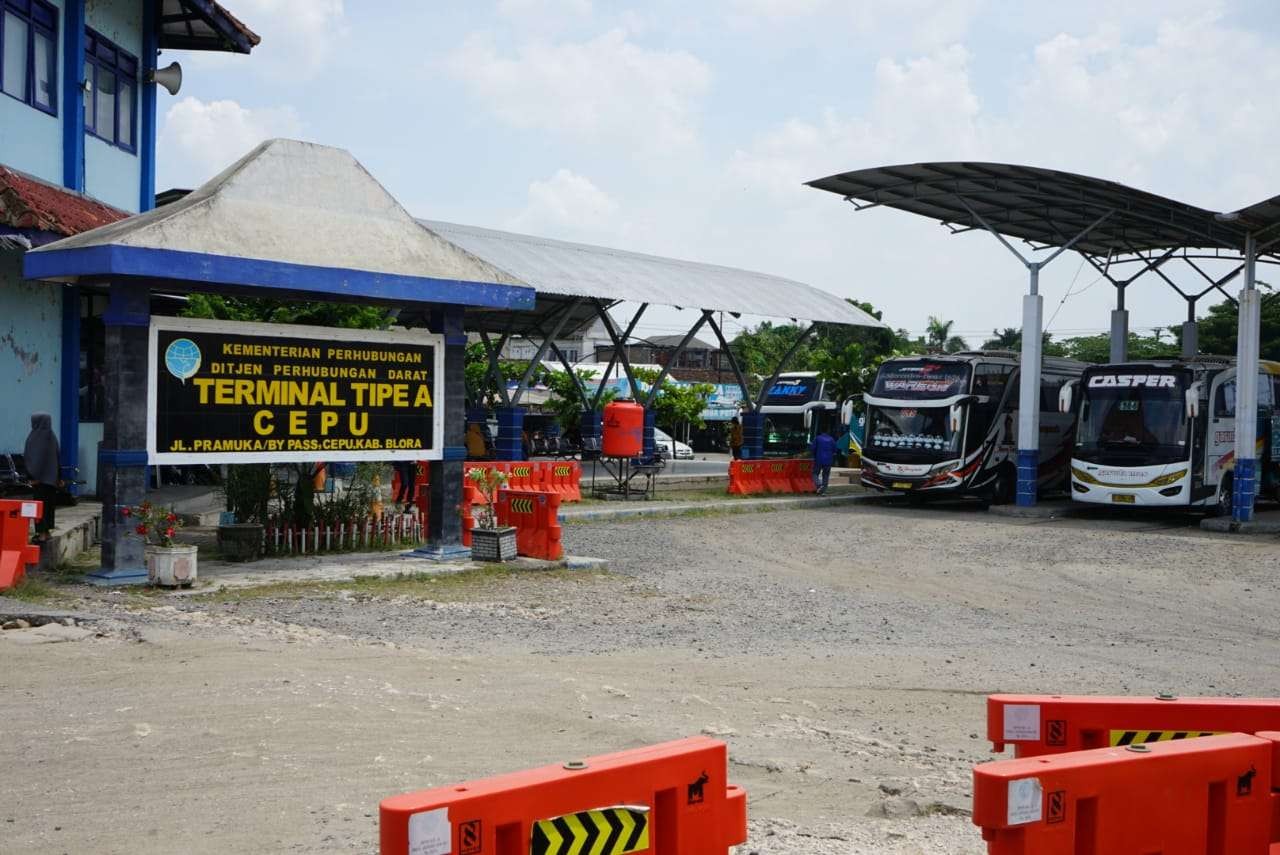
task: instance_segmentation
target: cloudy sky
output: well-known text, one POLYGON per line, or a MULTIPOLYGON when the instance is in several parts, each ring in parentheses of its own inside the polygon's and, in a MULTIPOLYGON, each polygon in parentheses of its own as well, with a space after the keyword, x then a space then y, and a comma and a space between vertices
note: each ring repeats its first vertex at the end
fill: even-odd
MULTIPOLYGON (((651 0, 640 4, 595 0, 226 0, 226 5, 264 37, 252 56, 177 54, 188 75, 178 98, 161 92, 159 187, 198 185, 263 138, 289 136, 348 148, 415 215, 762 270, 875 303, 893 326, 921 332, 930 314, 947 318, 976 345, 991 327, 1018 325, 1026 271, 989 236, 975 233, 952 237, 935 223, 885 209, 858 213, 834 196, 801 186, 805 180, 867 166, 930 160, 1005 160, 1098 175, 1217 210, 1235 209, 1280 192, 1280 115, 1273 94, 1280 89, 1280 5, 1271 0, 1074 0, 651 0)), ((1114 292, 1074 255, 1063 255, 1042 275, 1046 319, 1059 337, 1104 330, 1114 292)), ((1176 323, 1186 314, 1182 300, 1153 278, 1134 285, 1128 298, 1134 328, 1176 323)), ((642 332, 675 332, 679 319, 668 314, 642 332)), ((1175 271, 1174 278, 1193 283, 1194 272, 1175 271)))

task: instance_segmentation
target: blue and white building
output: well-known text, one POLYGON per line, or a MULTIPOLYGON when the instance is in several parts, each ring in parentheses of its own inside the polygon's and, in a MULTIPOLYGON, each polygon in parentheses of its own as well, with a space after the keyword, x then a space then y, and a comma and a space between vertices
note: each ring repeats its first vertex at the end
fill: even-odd
POLYGON ((108 298, 76 286, 24 281, 21 262, 27 250, 155 207, 157 89, 152 72, 175 59, 171 51, 216 51, 249 54, 260 38, 214 0, 0 0, 0 393, 0 453, 21 451, 32 411, 51 412, 62 445, 64 477, 76 470, 93 492, 98 441, 102 439, 103 316, 108 298))

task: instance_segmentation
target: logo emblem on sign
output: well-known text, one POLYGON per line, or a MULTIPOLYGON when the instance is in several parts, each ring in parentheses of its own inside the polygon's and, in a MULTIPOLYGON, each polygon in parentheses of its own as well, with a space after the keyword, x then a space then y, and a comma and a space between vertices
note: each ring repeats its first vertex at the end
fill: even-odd
POLYGON ((170 374, 184 383, 198 372, 202 361, 201 351, 195 342, 187 338, 178 338, 169 344, 165 351, 164 358, 165 365, 170 374))

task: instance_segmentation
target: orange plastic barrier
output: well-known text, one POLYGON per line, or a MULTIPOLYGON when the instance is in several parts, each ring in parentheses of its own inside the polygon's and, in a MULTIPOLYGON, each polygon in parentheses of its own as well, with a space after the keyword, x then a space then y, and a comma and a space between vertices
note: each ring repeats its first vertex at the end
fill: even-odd
POLYGON ((32 500, 0 500, 0 591, 17 586, 25 576, 27 567, 38 565, 40 558, 40 546, 28 543, 31 522, 42 517, 43 502, 32 500))
POLYGON ((1280 699, 1050 696, 1026 695, 991 695, 987 701, 987 733, 995 751, 1003 751, 1005 744, 1013 744, 1016 757, 1029 757, 1105 747, 1176 741, 1215 733, 1280 731, 1280 699))
POLYGON ((765 464, 759 461, 731 460, 729 470, 729 482, 728 493, 736 495, 749 495, 763 493, 765 488, 762 479, 763 468, 765 464))
POLYGON ((483 496, 478 488, 470 483, 464 483, 463 490, 463 497, 459 507, 461 519, 462 534, 461 538, 463 546, 472 547, 472 537, 471 533, 475 526, 475 520, 472 508, 474 504, 484 504, 483 496))
POLYGON ((508 464, 508 488, 515 490, 536 490, 541 489, 542 482, 541 477, 541 468, 537 463, 529 462, 516 462, 508 464))
POLYGON ((803 494, 816 492, 813 482, 813 459, 798 459, 791 462, 791 492, 803 494))
POLYGON ((581 470, 579 464, 567 462, 544 462, 540 464, 543 468, 542 489, 548 492, 558 493, 564 502, 575 502, 581 500, 580 486, 581 470))
POLYGON ((1274 801, 1273 757, 1279 735, 1257 736, 1230 734, 1192 740, 1091 750, 1049 757, 1015 759, 977 765, 974 770, 973 820, 981 829, 992 855, 1270 855, 1274 801))
POLYGON ((516 526, 517 554, 547 560, 556 560, 563 557, 562 532, 558 519, 560 500, 559 495, 533 490, 505 489, 499 492, 497 513, 499 526, 516 526))
POLYGON ((747 841, 746 792, 727 783, 727 750, 725 744, 702 736, 683 740, 444 787, 388 798, 380 804, 380 855, 408 855, 412 852, 472 855, 542 855, 648 853, 652 855, 727 855, 730 847, 747 841))
POLYGON ((764 462, 764 469, 763 480, 765 491, 769 493, 790 493, 792 489, 791 474, 794 469, 794 461, 788 460, 773 460, 764 462))

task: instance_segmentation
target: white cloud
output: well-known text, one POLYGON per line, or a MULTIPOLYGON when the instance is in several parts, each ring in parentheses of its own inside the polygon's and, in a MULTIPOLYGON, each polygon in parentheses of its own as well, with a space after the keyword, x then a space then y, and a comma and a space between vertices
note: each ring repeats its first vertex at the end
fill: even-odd
POLYGON ((513 230, 586 241, 618 236, 623 229, 618 221, 619 203, 585 177, 562 167, 548 180, 531 182, 528 191, 528 202, 525 208, 508 222, 508 227, 513 230))
POLYGON ((448 68, 493 112, 512 126, 546 130, 586 142, 625 142, 630 146, 666 149, 687 147, 696 141, 699 102, 709 87, 711 74, 707 65, 686 51, 648 50, 630 41, 625 30, 614 29, 586 42, 524 44, 513 56, 501 56, 490 39, 479 35, 468 38, 448 59, 448 68))
POLYGON ((524 19, 530 17, 586 17, 592 13, 592 0, 500 0, 497 7, 500 15, 511 18, 524 19))
POLYGON ((304 125, 293 108, 247 109, 231 99, 206 102, 189 96, 176 103, 166 112, 159 136, 161 174, 157 186, 162 189, 175 186, 194 187, 221 171, 263 140, 276 137, 299 137, 304 125))
MULTIPOLYGON (((255 47, 248 63, 256 73, 283 80, 296 81, 309 79, 319 72, 331 55, 333 49, 347 34, 343 0, 236 0, 235 15, 262 38, 261 44, 255 47)), ((183 62, 197 68, 223 68, 246 61, 244 57, 221 53, 196 52, 184 55, 183 62)))

